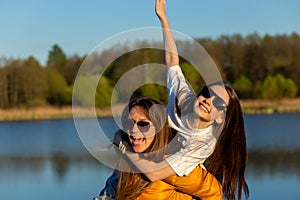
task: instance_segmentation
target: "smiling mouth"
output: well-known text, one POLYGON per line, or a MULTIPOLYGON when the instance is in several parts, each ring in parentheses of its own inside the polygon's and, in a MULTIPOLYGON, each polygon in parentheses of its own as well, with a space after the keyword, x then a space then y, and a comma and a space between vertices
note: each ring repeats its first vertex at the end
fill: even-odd
POLYGON ((143 137, 143 138, 138 137, 130 136, 130 138, 135 146, 136 145, 137 145, 145 141, 146 138, 143 137))
POLYGON ((201 103, 198 104, 199 108, 200 109, 207 113, 209 113, 208 109, 201 103))

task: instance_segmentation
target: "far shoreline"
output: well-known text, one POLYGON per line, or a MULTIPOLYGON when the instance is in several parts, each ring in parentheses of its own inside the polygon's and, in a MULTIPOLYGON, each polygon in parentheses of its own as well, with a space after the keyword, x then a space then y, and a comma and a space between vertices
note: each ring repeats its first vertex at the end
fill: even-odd
MULTIPOLYGON (((42 107, 23 108, 0 109, 0 122, 11 121, 20 121, 39 120, 62 119, 73 118, 72 106, 54 107, 56 106, 40 106, 42 107)), ((286 99, 273 101, 269 100, 241 100, 242 109, 244 114, 264 114, 287 113, 300 113, 300 97, 295 99, 286 99)), ((76 114, 76 117, 85 118, 91 117, 95 117, 94 111, 96 111, 96 117, 109 117, 113 116, 111 107, 103 108, 102 109, 98 108, 96 110, 92 109, 79 110, 81 111, 75 113, 80 113, 80 116, 76 114)), ((113 106, 114 115, 120 115, 125 104, 123 104, 113 106)))
POLYGON ((241 105, 244 113, 247 114, 265 114, 286 113, 300 113, 300 98, 293 98, 295 99, 291 99, 271 100, 241 100, 241 105))

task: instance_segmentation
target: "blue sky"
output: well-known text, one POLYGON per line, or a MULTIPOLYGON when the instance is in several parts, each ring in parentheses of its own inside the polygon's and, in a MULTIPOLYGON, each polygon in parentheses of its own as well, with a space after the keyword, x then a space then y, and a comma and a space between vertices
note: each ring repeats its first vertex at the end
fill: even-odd
MULTIPOLYGON (((63 0, 59 1, 51 0, 0 0, 0 57, 15 58, 26 58, 31 55, 38 59, 42 64, 45 64, 49 51, 54 44, 58 44, 69 57, 75 54, 83 55, 88 53, 101 42, 110 37, 121 32, 136 28, 147 27, 158 27, 159 23, 156 17, 154 10, 155 0, 89 0, 83 1, 73 0, 63 0)), ((238 33, 245 35, 256 32, 261 35, 268 33, 272 35, 279 34, 289 34, 293 32, 300 33, 300 1, 296 0, 254 0, 250 1, 240 0, 209 0, 169 0, 167 3, 167 11, 172 28, 194 38, 203 37, 208 37, 215 38, 223 34, 231 35, 230 34, 238 33)))

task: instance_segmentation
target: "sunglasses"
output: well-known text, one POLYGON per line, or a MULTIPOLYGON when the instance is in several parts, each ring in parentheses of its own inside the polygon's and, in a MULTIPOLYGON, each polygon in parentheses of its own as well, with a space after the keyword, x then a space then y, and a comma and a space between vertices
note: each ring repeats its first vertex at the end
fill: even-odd
POLYGON ((218 111, 225 110, 226 110, 227 105, 226 104, 224 100, 219 96, 211 89, 209 87, 205 86, 206 87, 202 87, 204 88, 199 92, 198 97, 201 96, 205 97, 206 98, 210 98, 214 96, 215 97, 212 102, 212 103, 214 106, 218 111))
POLYGON ((133 120, 127 120, 126 125, 126 129, 128 130, 132 130, 135 124, 137 125, 139 131, 143 133, 146 132, 148 132, 150 128, 150 126, 154 126, 151 124, 149 123, 151 122, 143 121, 139 121, 137 122, 133 120))

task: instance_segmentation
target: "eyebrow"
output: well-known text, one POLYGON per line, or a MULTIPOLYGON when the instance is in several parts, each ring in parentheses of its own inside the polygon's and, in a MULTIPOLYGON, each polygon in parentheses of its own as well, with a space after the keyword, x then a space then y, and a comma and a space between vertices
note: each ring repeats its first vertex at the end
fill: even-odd
MULTIPOLYGON (((137 120, 140 121, 146 121, 153 122, 151 120, 144 118, 137 120)), ((136 120, 131 119, 133 118, 128 118, 128 119, 133 121, 136 122, 136 120)))

